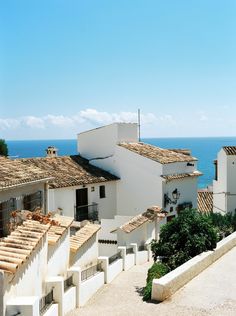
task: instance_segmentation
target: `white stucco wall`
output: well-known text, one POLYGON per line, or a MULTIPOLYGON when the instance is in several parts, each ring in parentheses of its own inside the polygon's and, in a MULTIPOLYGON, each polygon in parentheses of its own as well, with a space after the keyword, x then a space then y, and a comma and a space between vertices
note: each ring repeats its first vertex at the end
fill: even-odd
POLYGON ((4 287, 5 291, 4 298, 4 306, 6 306, 7 301, 16 297, 35 296, 41 297, 44 294, 43 283, 46 277, 47 269, 47 237, 45 236, 33 252, 30 257, 25 264, 18 269, 13 279, 11 275, 4 274, 4 287))
MULTIPOLYGON (((88 204, 98 203, 99 218, 113 218, 116 213, 116 181, 111 181, 107 182, 103 182, 84 186, 88 189, 88 204), (105 189, 106 197, 104 198, 100 198, 99 193, 99 185, 105 185, 105 189), (94 191, 92 191, 92 187, 94 187, 94 191)), ((54 189, 49 189, 49 210, 56 210, 61 207, 62 213, 65 216, 74 217, 75 208, 76 202, 76 190, 84 188, 83 186, 75 186, 71 187, 62 188, 54 189)))
POLYGON ((48 252, 47 273, 47 278, 55 276, 62 276, 65 278, 67 275, 67 270, 69 267, 69 262, 70 242, 69 244, 70 231, 68 228, 67 230, 55 245, 49 245, 48 248, 48 252))
POLYGON ((80 154, 84 157, 88 159, 95 158, 101 158, 109 156, 114 154, 116 143, 124 141, 131 141, 136 142, 138 141, 137 128, 137 124, 133 123, 115 123, 103 127, 87 131, 79 134, 78 137, 78 149, 80 154))
MULTIPOLYGON (((125 246, 130 249, 130 244, 132 243, 136 243, 138 247, 142 245, 144 245, 150 242, 154 237, 155 239, 155 222, 147 222, 136 229, 129 233, 126 233, 119 229, 117 231, 117 240, 118 246, 125 246)), ((160 223, 158 223, 159 227, 160 223)))
POLYGON ((226 193, 228 189, 227 185, 228 171, 227 155, 223 149, 221 149, 218 154, 217 157, 217 167, 218 179, 213 181, 213 211, 216 212, 221 212, 223 215, 227 210, 227 204, 226 193))
POLYGON ((89 299, 104 285, 104 272, 100 272, 83 282, 82 281, 80 285, 79 298, 79 304, 80 306, 84 306, 89 299))
POLYGON ((91 238, 83 245, 80 248, 75 254, 71 252, 70 255, 70 264, 74 266, 78 266, 82 268, 82 269, 97 263, 98 255, 98 241, 97 234, 91 238))
POLYGON ((136 215, 142 213, 151 205, 162 205, 162 181, 160 177, 162 173, 162 165, 158 163, 132 152, 120 146, 117 146, 116 151, 116 158, 119 164, 118 167, 118 174, 121 179, 117 185, 117 215, 136 215))
MULTIPOLYGON (((180 196, 176 204, 169 204, 166 206, 166 210, 169 211, 170 207, 173 207, 174 211, 178 204, 180 204, 188 202, 192 202, 193 208, 196 209, 197 207, 197 178, 195 177, 190 178, 189 176, 189 178, 179 179, 173 180, 164 184, 164 193, 168 194, 168 197, 172 199, 173 200, 172 196, 172 192, 177 188, 180 194, 180 196)), ((175 215, 175 211, 174 214, 170 213, 170 215, 175 215)))

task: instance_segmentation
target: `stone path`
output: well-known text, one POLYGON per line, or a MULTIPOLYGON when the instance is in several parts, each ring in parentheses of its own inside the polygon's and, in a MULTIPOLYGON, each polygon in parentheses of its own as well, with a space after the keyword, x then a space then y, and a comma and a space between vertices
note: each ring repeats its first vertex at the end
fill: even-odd
POLYGON ((191 281, 174 295, 169 299, 162 303, 149 303, 143 302, 139 293, 141 288, 145 285, 146 274, 150 265, 149 263, 131 268, 129 271, 123 272, 110 284, 106 285, 98 291, 95 295, 85 306, 70 313, 66 316, 92 316, 96 315, 107 316, 118 316, 122 315, 135 316, 143 315, 180 316, 204 316, 208 315, 213 316, 236 316, 236 247, 229 252, 191 281))

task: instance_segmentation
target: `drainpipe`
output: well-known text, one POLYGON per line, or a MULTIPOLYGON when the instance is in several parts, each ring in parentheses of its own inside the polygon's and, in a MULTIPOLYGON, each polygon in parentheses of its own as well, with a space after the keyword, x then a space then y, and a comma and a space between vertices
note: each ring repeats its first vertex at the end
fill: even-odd
POLYGON ((47 214, 48 212, 48 201, 49 185, 47 181, 44 185, 44 213, 47 214))

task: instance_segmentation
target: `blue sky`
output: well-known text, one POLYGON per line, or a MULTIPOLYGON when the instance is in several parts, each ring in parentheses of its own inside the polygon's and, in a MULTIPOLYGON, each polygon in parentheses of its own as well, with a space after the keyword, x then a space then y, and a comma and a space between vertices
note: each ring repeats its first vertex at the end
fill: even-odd
POLYGON ((142 117, 142 137, 201 136, 236 136, 236 4, 235 0, 169 0, 164 1, 156 0, 83 0, 52 1, 12 0, 0 2, 0 138, 13 139, 75 138, 78 132, 115 121, 135 121, 137 108, 141 107, 142 117))

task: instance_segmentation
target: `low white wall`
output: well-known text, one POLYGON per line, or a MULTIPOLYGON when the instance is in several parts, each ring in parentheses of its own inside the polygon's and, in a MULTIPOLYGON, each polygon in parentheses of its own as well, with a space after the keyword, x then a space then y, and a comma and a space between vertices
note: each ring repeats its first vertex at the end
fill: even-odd
POLYGON ((97 291, 99 289, 104 285, 104 272, 100 272, 95 275, 87 280, 83 282, 81 282, 79 292, 79 304, 80 306, 84 306, 86 303, 97 291))
POLYGON ((119 259, 112 263, 113 264, 108 265, 107 274, 107 283, 110 283, 117 275, 123 271, 123 259, 119 259))
POLYGON ((125 260, 125 270, 127 270, 134 266, 135 264, 135 254, 127 254, 125 260))
POLYGON ((57 316, 58 314, 58 304, 52 304, 48 310, 42 315, 44 316, 57 316))
MULTIPOLYGON (((65 314, 72 310, 76 308, 76 287, 74 286, 70 288, 64 293, 63 301, 64 309, 64 314, 65 314)), ((56 315, 58 314, 53 314, 56 315)))
POLYGON ((117 253, 117 244, 106 244, 100 243, 99 242, 98 247, 99 256, 107 256, 109 257, 117 253))
POLYGON ((144 250, 145 251, 138 251, 137 254, 136 264, 142 264, 148 261, 149 257, 148 259, 148 251, 144 250))
POLYGON ((8 301, 6 307, 6 313, 3 315, 8 316, 17 315, 19 312, 20 314, 18 315, 31 316, 39 316, 39 300, 37 296, 28 296, 30 297, 24 296, 26 297, 16 297, 8 301))
POLYGON ((218 243, 216 249, 213 251, 208 251, 201 254, 191 259, 179 267, 159 279, 154 279, 152 285, 152 300, 163 301, 167 298, 175 293, 179 289, 197 275, 209 266, 223 255, 230 250, 236 245, 236 232, 235 232, 218 243))

